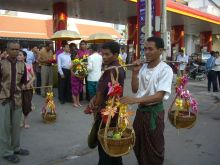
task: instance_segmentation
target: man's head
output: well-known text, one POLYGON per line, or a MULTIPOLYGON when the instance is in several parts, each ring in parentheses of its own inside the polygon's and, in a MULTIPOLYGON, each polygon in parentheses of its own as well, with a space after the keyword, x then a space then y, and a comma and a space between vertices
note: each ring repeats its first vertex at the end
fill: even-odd
POLYGON ((63 50, 68 53, 70 52, 70 48, 68 43, 67 42, 64 46, 63 44, 63 50))
POLYGON ((92 44, 90 47, 91 52, 94 53, 92 52, 97 52, 98 50, 98 45, 96 44, 92 44))
POLYGON ((51 44, 53 43, 47 42, 45 45, 46 50, 48 51, 52 50, 53 45, 51 44))
POLYGON ((16 58, 20 49, 20 44, 17 42, 8 42, 7 45, 7 52, 10 57, 15 58, 16 58))
POLYGON ((82 40, 80 43, 80 49, 84 50, 87 49, 87 44, 85 40, 82 40))
POLYGON ((31 48, 32 52, 37 53, 39 51, 38 46, 37 47, 36 45, 32 46, 32 50, 31 48))
POLYGON ((164 42, 162 38, 156 37, 152 37, 148 38, 146 43, 145 44, 145 55, 147 62, 151 62, 157 60, 161 59, 160 58, 160 54, 161 55, 164 49, 164 42))
POLYGON ((70 43, 69 46, 71 51, 77 50, 77 45, 74 43, 70 43))
POLYGON ((211 56, 215 57, 215 51, 212 51, 210 52, 211 56))
POLYGON ((184 53, 183 49, 180 49, 179 53, 182 57, 184 54, 184 53))
POLYGON ((122 54, 123 53, 125 52, 125 48, 123 46, 121 49, 122 54))
POLYGON ((107 65, 111 63, 116 60, 117 60, 120 50, 120 47, 118 43, 116 42, 110 42, 103 44, 102 49, 103 63, 107 65))

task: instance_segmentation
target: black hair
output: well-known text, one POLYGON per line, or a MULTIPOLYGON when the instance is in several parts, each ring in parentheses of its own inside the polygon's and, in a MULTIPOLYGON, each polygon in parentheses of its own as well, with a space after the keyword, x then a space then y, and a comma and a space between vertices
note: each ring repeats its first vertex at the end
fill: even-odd
POLYGON ((156 47, 159 49, 160 48, 164 49, 164 42, 162 38, 158 37, 153 36, 155 37, 150 37, 146 40, 149 42, 155 42, 156 47))
POLYGON ((25 42, 22 42, 21 46, 24 48, 27 48, 28 50, 29 46, 27 41, 23 41, 25 42))
POLYGON ((51 42, 50 42, 46 42, 45 47, 49 47, 51 43, 52 44, 51 42))
POLYGON ((213 57, 215 55, 215 51, 211 51, 210 53, 213 57))
POLYGON ((21 50, 19 51, 22 52, 23 56, 24 54, 25 60, 24 60, 26 63, 27 53, 25 51, 21 50))
POLYGON ((106 42, 108 43, 104 43, 102 47, 102 49, 109 49, 112 54, 119 54, 120 52, 120 45, 116 42, 106 42))
POLYGON ((19 42, 15 41, 9 41, 7 44, 7 49, 9 49, 11 45, 12 44, 16 44, 20 45, 19 42))
POLYGON ((92 44, 90 47, 92 50, 96 52, 97 50, 98 52, 98 45, 96 44, 92 44))
POLYGON ((84 40, 81 40, 80 44, 83 43, 87 44, 88 43, 84 40))
POLYGON ((64 47, 69 43, 65 40, 64 39, 61 43, 61 46, 64 47))
POLYGON ((183 49, 180 49, 179 53, 180 51, 180 53, 184 53, 183 49))
POLYGON ((219 51, 214 52, 217 54, 219 54, 219 51))

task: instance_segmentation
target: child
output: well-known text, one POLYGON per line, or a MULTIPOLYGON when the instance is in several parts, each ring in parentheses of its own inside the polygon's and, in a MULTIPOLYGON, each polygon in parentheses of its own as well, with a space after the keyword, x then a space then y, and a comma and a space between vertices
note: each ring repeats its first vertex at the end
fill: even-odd
MULTIPOLYGON (((25 63, 26 67, 27 75, 27 82, 24 86, 22 93, 22 110, 24 115, 24 119, 22 125, 21 123, 21 127, 27 128, 26 129, 30 127, 28 123, 27 122, 27 117, 30 112, 31 112, 32 108, 31 100, 32 100, 33 93, 33 89, 30 88, 33 88, 33 83, 35 79, 35 76, 32 65, 30 64, 25 63)), ((17 59, 17 60, 22 62, 26 62, 27 53, 24 51, 19 51, 19 53, 17 59)))

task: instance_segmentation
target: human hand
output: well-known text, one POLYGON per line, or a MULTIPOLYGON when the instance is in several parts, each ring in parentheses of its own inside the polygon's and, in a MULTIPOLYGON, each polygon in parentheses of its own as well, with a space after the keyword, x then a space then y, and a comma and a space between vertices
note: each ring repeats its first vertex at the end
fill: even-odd
POLYGON ((139 72, 140 69, 142 65, 140 59, 137 60, 132 63, 132 64, 136 65, 133 67, 133 72, 139 72))
POLYGON ((133 104, 137 103, 137 98, 132 97, 128 96, 120 98, 120 100, 119 101, 123 104, 133 104))

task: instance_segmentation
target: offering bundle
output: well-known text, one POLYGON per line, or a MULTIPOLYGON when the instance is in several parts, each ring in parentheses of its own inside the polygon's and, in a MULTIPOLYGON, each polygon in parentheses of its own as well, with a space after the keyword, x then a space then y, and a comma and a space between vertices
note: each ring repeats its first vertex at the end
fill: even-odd
POLYGON ((53 98, 53 92, 47 92, 47 95, 45 101, 45 105, 43 106, 41 114, 42 114, 42 118, 45 123, 49 123, 54 122, 56 121, 57 115, 55 109, 55 104, 53 98))
POLYGON ((86 64, 87 64, 87 57, 89 56, 85 56, 81 59, 77 58, 73 60, 73 72, 75 76, 81 79, 82 79, 87 76, 88 72, 86 64))
POLYGON ((185 87, 188 81, 188 76, 186 75, 177 78, 176 91, 176 96, 169 110, 168 116, 170 121, 172 125, 178 129, 181 128, 192 128, 194 125, 196 121, 198 113, 198 104, 196 100, 194 99, 189 91, 185 89, 185 87))
MULTIPOLYGON (((118 82, 114 80, 113 74, 111 74, 111 77, 112 81, 109 85, 108 99, 107 104, 105 108, 101 110, 102 121, 99 128, 98 135, 98 139, 100 142, 105 152, 109 155, 115 157, 121 156, 127 154, 133 148, 135 141, 135 136, 134 131, 132 128, 128 128, 129 124, 129 116, 131 116, 131 112, 127 112, 128 106, 129 105, 121 104, 119 100, 119 99, 122 94, 122 88, 118 82), (110 127, 111 121, 114 118, 116 118, 116 124, 114 127, 110 127), (103 123, 105 124, 105 128, 101 128, 101 127, 103 123)), ((118 76, 118 71, 117 74, 118 76)))

